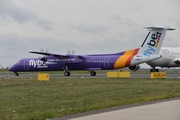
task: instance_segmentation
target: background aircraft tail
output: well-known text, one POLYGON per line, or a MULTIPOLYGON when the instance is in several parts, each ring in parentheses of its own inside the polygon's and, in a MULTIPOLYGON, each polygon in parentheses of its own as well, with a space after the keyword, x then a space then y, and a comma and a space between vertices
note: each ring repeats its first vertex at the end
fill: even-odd
POLYGON ((158 26, 154 27, 144 27, 146 28, 150 31, 149 32, 141 46, 137 54, 137 55, 141 56, 145 56, 150 57, 153 55, 159 55, 160 50, 163 42, 164 40, 165 35, 167 30, 175 30, 173 29, 172 29, 167 26, 158 26))

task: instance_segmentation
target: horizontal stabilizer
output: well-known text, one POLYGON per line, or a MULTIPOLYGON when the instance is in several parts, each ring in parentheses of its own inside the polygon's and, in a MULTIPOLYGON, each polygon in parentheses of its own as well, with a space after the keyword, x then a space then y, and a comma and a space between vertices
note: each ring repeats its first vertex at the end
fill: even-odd
POLYGON ((169 28, 169 26, 156 26, 152 27, 143 27, 151 31, 152 30, 158 30, 162 29, 167 30, 176 30, 173 28, 169 28))

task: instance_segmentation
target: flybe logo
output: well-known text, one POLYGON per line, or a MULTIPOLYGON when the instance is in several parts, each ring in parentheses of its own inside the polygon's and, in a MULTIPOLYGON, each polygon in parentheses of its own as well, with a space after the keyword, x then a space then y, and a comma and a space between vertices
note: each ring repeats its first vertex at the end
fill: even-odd
POLYGON ((161 33, 159 32, 155 33, 154 32, 151 36, 149 43, 147 43, 148 47, 147 50, 144 51, 144 55, 146 56, 150 56, 149 57, 155 52, 155 48, 157 48, 160 41, 161 35, 161 33))
POLYGON ((44 62, 40 60, 36 60, 33 59, 29 60, 29 66, 33 66, 34 68, 38 67, 36 68, 45 68, 49 67, 45 64, 44 63, 44 62))

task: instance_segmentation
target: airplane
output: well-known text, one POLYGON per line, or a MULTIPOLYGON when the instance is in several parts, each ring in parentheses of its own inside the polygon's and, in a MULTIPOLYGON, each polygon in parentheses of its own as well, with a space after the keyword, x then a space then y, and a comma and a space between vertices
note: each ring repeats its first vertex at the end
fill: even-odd
POLYGON ((156 67, 163 67, 161 68, 168 67, 166 68, 175 67, 180 67, 180 47, 162 47, 160 51, 160 54, 162 57, 156 60, 146 62, 146 64, 150 65, 152 68, 151 70, 150 68, 150 72, 159 72, 159 69, 156 69, 156 67))
POLYGON ((160 50, 167 30, 175 30, 166 26, 155 26, 153 27, 144 27, 149 31, 145 39, 140 47, 140 48, 133 49, 125 51, 112 54, 102 54, 80 55, 76 55, 68 54, 64 55, 58 54, 48 53, 42 52, 30 51, 29 53, 44 55, 44 57, 38 58, 25 58, 21 59, 15 64, 8 69, 9 71, 14 72, 15 77, 19 75, 18 71, 19 72, 24 72, 45 71, 64 71, 64 76, 70 76, 70 70, 86 70, 90 71, 90 76, 95 76, 96 74, 95 70, 100 70, 119 69, 127 67, 131 69, 137 69, 138 65, 149 61, 155 60, 161 57, 161 55, 159 55, 160 50))

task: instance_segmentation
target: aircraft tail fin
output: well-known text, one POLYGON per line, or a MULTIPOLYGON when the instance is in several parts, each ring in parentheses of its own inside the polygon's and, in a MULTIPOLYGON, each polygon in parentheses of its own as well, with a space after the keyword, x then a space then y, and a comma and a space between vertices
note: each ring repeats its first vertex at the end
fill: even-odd
POLYGON ((153 55, 159 55, 160 50, 163 42, 164 40, 165 35, 167 30, 176 30, 171 28, 170 28, 167 26, 157 26, 153 27, 144 27, 149 30, 149 32, 141 46, 137 54, 137 55, 141 56, 145 56, 150 57, 153 55))

